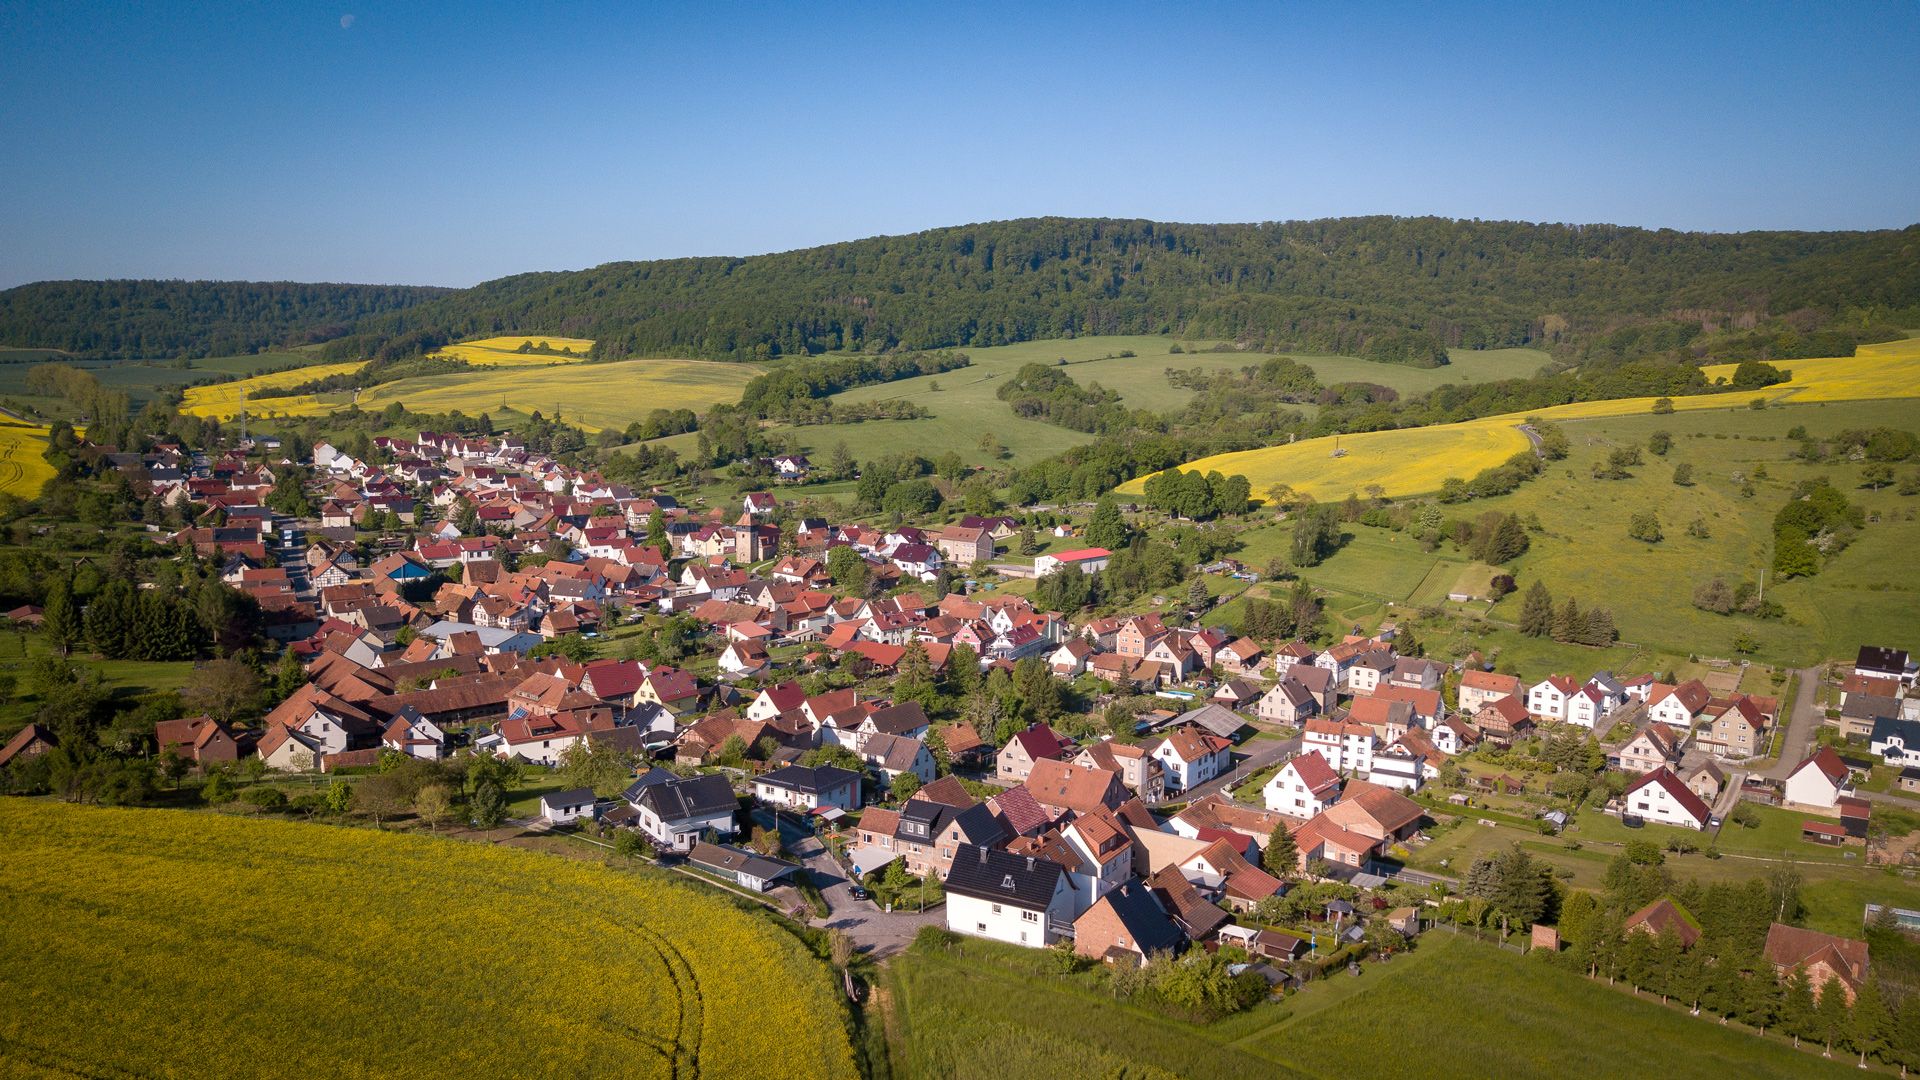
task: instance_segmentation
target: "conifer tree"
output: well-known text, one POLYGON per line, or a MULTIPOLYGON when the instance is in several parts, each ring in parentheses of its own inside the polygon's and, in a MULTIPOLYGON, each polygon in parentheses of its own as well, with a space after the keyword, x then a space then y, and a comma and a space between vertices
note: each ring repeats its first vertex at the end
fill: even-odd
POLYGON ((1528 589, 1523 601, 1519 624, 1520 631, 1527 636, 1539 637, 1545 636, 1551 631, 1554 611, 1552 597, 1544 583, 1536 580, 1528 589))

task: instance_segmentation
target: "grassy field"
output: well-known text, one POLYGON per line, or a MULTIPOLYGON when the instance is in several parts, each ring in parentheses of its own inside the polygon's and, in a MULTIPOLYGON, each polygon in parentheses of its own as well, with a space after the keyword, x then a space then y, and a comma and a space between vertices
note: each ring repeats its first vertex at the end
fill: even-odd
POLYGON ((419 412, 461 411, 469 415, 540 412, 548 418, 559 417, 592 431, 623 427, 657 408, 688 408, 701 412, 713 404, 736 401, 742 388, 758 371, 751 365, 677 359, 644 359, 590 365, 557 363, 550 357, 542 357, 549 365, 409 378, 376 386, 359 395, 362 408, 377 409, 398 401, 419 412))
POLYGON ((1689 1016, 1493 946, 1437 930, 1390 964, 1370 963, 1358 978, 1341 975, 1316 983, 1281 1004, 1268 1004, 1210 1026, 1192 1025, 1114 1001, 1092 983, 1032 973, 1032 961, 1002 948, 972 941, 950 950, 915 950, 891 963, 890 974, 899 1029, 893 1036, 896 1073, 908 1077, 1185 1077, 1190 1078, 1516 1076, 1613 1077, 1630 1075, 1792 1077, 1845 1074, 1852 1062, 1798 1053, 1783 1043, 1689 1016), (1409 1017, 1431 1017, 1409 1034, 1409 1017))
MULTIPOLYGON (((1645 415, 1567 424, 1572 454, 1508 496, 1468 504, 1470 514, 1493 510, 1537 515, 1545 527, 1515 566, 1520 580, 1541 579, 1558 595, 1571 594, 1612 608, 1623 639, 1674 652, 1730 657, 1735 636, 1747 634, 1760 643, 1759 659, 1799 664, 1855 652, 1861 644, 1913 638, 1920 583, 1894 569, 1920 541, 1916 501, 1886 488, 1876 492, 1860 488, 1862 464, 1846 462, 1814 465, 1791 459, 1796 445, 1783 437, 1796 424, 1819 436, 1854 427, 1914 428, 1915 409, 1910 398, 1748 411, 1645 415), (1693 608, 1689 601, 1695 587, 1718 573, 1730 582, 1758 580, 1771 561, 1771 521, 1796 482, 1825 476, 1868 512, 1868 523, 1854 543, 1811 577, 1768 583, 1767 596, 1783 605, 1787 615, 1778 621, 1716 615, 1693 608), (1594 480, 1590 468, 1618 445, 1641 445, 1658 429, 1674 435, 1673 449, 1664 460, 1650 455, 1629 481, 1594 480), (1644 507, 1656 511, 1666 539, 1651 546, 1627 537, 1630 517, 1644 507), (1734 473, 1750 475, 1765 467, 1751 499, 1742 495, 1734 473), (1696 482, 1688 488, 1671 483, 1674 466, 1691 464, 1696 482), (1704 540, 1686 533, 1697 518, 1710 534, 1704 540)), ((1495 620, 1517 621, 1522 599, 1516 594, 1492 609, 1495 620)))
MULTIPOLYGON (((1482 590, 1492 573, 1449 544, 1428 552, 1409 535, 1350 523, 1348 544, 1318 566, 1300 570, 1301 576, 1329 592, 1329 604, 1343 620, 1373 618, 1398 605, 1432 605, 1493 620, 1474 645, 1502 650, 1502 661, 1548 663, 1550 670, 1592 671, 1641 651, 1639 670, 1661 670, 1691 654, 1732 657, 1735 638, 1744 634, 1760 643, 1755 659, 1798 665, 1853 652, 1863 643, 1912 639, 1920 584, 1893 570, 1920 540, 1920 500, 1861 487, 1861 463, 1808 464, 1795 459, 1786 432, 1797 425, 1820 437, 1850 428, 1914 428, 1912 399, 1811 404, 1788 407, 1647 414, 1567 422, 1571 454, 1507 496, 1446 507, 1450 516, 1470 518, 1493 510, 1537 517, 1543 528, 1530 533, 1531 549, 1510 568, 1523 584, 1538 578, 1555 594, 1610 607, 1628 650, 1601 651, 1523 638, 1512 632, 1524 597, 1518 593, 1497 604, 1448 605, 1448 592, 1482 590), (1771 521, 1795 482, 1824 475, 1868 511, 1868 523, 1853 544, 1812 577, 1768 583, 1767 594, 1787 611, 1779 621, 1716 615, 1691 607, 1692 590, 1718 573, 1731 583, 1758 580, 1771 561, 1771 521), (1616 447, 1642 446, 1645 462, 1626 480, 1595 480, 1591 469, 1616 447), (1665 539, 1649 546, 1626 535, 1632 515, 1644 507, 1657 512, 1665 539), (1672 434, 1673 447, 1663 459, 1643 451, 1655 430, 1672 434), (1672 484, 1674 467, 1691 465, 1695 482, 1686 488, 1672 484), (1746 477, 1763 470, 1752 497, 1743 496, 1736 473, 1746 477), (1709 534, 1702 539, 1687 532, 1697 518, 1709 534)), ((1291 527, 1283 522, 1243 531, 1237 557, 1257 568, 1288 551, 1291 527)), ((1223 609, 1212 621, 1231 621, 1236 612, 1223 609)))
POLYGON ((43 457, 47 444, 47 428, 0 417, 0 492, 31 498, 37 496, 42 485, 54 475, 54 469, 43 457))
POLYGON ((417 1075, 851 1077, 857 1074, 835 989, 826 967, 777 927, 713 894, 657 875, 448 840, 206 813, 85 808, 56 802, 0 799, 0 845, 8 870, 0 920, 17 931, 0 936, 0 990, 19 1007, 0 1014, 0 1071, 12 1075, 417 1075))
MULTIPOLYGON (((1911 907, 1920 903, 1920 877, 1863 865, 1857 848, 1833 849, 1800 841, 1797 822, 1807 815, 1758 806, 1763 813, 1762 826, 1751 830, 1729 823, 1715 836, 1653 824, 1629 830, 1617 820, 1587 809, 1580 812, 1561 837, 1543 837, 1533 830, 1504 823, 1481 825, 1476 810, 1461 810, 1460 824, 1436 829, 1433 841, 1412 851, 1409 866, 1459 876, 1477 858, 1518 845, 1559 872, 1568 887, 1601 891, 1607 866, 1631 839, 1650 840, 1663 845, 1670 839, 1683 839, 1702 847, 1716 845, 1723 854, 1711 859, 1702 852, 1666 855, 1666 864, 1678 881, 1695 880, 1707 883, 1740 881, 1763 877, 1782 861, 1789 861, 1804 878, 1802 894, 1806 926, 1830 933, 1859 936, 1866 902, 1911 907)), ((1516 813, 1532 814, 1515 800, 1516 813)))
MULTIPOLYGON (((836 401, 910 400, 933 413, 927 419, 803 427, 796 431, 812 452, 824 453, 843 440, 863 458, 904 451, 954 450, 971 464, 987 464, 987 456, 978 446, 988 433, 1007 448, 1016 465, 1051 455, 1095 437, 1015 415, 995 395, 1002 381, 1025 364, 1066 361, 1068 374, 1083 385, 1096 382, 1118 393, 1129 407, 1161 411, 1178 409, 1192 393, 1168 384, 1167 369, 1235 370, 1264 361, 1266 354, 1238 351, 1210 352, 1215 342, 1182 342, 1183 353, 1169 354, 1173 341, 1163 336, 1113 336, 1042 340, 992 348, 966 350, 973 364, 965 370, 852 389, 834 397, 836 401)), ((1447 382, 1480 381, 1530 374, 1548 359, 1544 353, 1520 349, 1457 353, 1453 365, 1438 369, 1421 369, 1338 356, 1294 355, 1296 359, 1314 368, 1322 382, 1367 381, 1391 386, 1405 394, 1417 393, 1447 382)))
MULTIPOLYGON (((1460 423, 1305 440, 1296 443, 1214 456, 1188 464, 1187 468, 1245 474, 1257 494, 1280 482, 1320 499, 1340 498, 1378 484, 1395 496, 1432 492, 1448 477, 1467 478, 1529 447, 1519 426, 1530 414, 1559 422, 1650 415, 1653 398, 1634 398, 1575 403, 1526 413, 1503 414, 1460 423)), ((1920 397, 1920 338, 1861 348, 1859 357, 1793 361, 1791 380, 1764 390, 1674 398, 1675 416, 1701 411, 1747 411, 1752 400, 1765 399, 1774 406, 1920 397)), ((1146 477, 1121 485, 1121 492, 1139 494, 1146 477)), ((1731 365, 1721 365, 1706 369, 1710 377, 1731 374, 1731 365)))
POLYGON ((490 337, 449 345, 433 355, 460 359, 471 365, 486 367, 528 367, 577 362, 584 359, 595 343, 591 339, 533 336, 490 337), (542 345, 574 354, 569 357, 545 353, 522 353, 515 351, 527 344, 537 347, 542 345))

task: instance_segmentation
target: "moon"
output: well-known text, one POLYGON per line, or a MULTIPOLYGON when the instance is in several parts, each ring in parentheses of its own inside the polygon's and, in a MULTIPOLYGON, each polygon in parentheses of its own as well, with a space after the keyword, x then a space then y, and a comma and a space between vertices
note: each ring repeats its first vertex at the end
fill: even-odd
POLYGON ((350 29, 354 23, 355 17, 352 13, 341 15, 340 21, 340 25, 343 30, 350 29))

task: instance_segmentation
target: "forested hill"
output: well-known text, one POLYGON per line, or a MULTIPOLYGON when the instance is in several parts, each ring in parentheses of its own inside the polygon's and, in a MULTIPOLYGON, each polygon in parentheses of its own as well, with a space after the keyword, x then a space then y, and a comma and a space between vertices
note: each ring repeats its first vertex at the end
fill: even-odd
POLYGON ((1073 334, 1171 332, 1420 362, 1441 346, 1480 347, 1545 343, 1683 312, 1697 326, 1703 316, 1723 316, 1737 326, 1801 308, 1817 309, 1802 330, 1850 308, 1865 308, 1870 322, 1920 307, 1920 226, 1897 232, 1702 234, 1628 228, 1370 217, 1259 225, 1171 225, 1140 221, 1048 218, 947 228, 762 256, 617 263, 579 272, 526 275, 491 282, 369 325, 386 335, 423 331, 464 335, 537 330, 596 338, 608 355, 665 353, 744 358, 844 346, 966 347, 1073 334))
MULTIPOLYGON (((1272 348, 1338 352, 1419 364, 1443 362, 1445 346, 1549 345, 1574 358, 1602 358, 1674 349, 1708 326, 1731 334, 1759 331, 1758 348, 1793 356, 1796 341, 1845 350, 1854 338, 1920 319, 1920 225, 1899 231, 1717 234, 1428 218, 1369 217, 1266 224, 1178 225, 1126 220, 1046 218, 953 227, 760 256, 612 263, 585 271, 515 275, 365 318, 330 346, 340 356, 403 355, 463 337, 531 331, 595 338, 602 356, 662 354, 748 359, 842 347, 927 349, 978 346, 1073 334, 1159 333, 1231 338, 1272 348)), ((72 338, 25 333, 4 321, 4 343, 67 346, 72 338)), ((332 338, 341 331, 331 316, 299 329, 332 338)))
POLYGON ((348 332, 355 323, 372 316, 405 309, 451 291, 440 288, 378 285, 224 282, 167 280, 43 281, 0 292, 0 346, 56 348, 83 355, 120 358, 171 358, 237 354, 334 339, 348 332))

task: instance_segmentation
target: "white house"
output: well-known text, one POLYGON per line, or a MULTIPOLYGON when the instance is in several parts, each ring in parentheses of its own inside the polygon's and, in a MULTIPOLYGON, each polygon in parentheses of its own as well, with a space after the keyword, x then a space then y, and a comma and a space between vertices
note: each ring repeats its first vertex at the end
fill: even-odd
POLYGON ((1562 675, 1551 675, 1540 682, 1528 687, 1526 697, 1528 714, 1545 719, 1563 721, 1567 720, 1567 702, 1577 692, 1578 686, 1570 677, 1562 675))
POLYGON ((1034 560, 1034 573, 1036 577, 1042 577, 1063 566, 1076 566, 1084 573, 1090 574, 1106 569, 1112 553, 1107 549, 1094 547, 1041 555, 1034 560))
POLYGON ((396 750, 409 756, 425 760, 437 760, 444 756, 446 736, 443 730, 411 707, 405 707, 385 730, 382 737, 382 747, 396 750))
POLYGON ((1311 818, 1339 799, 1340 777, 1318 752, 1306 752, 1291 759, 1262 787, 1266 809, 1301 818, 1311 818))
POLYGON ((1875 720, 1870 735, 1870 746, 1873 753, 1889 765, 1905 767, 1920 766, 1920 721, 1890 717, 1882 717, 1875 720))
POLYGON ((1450 757, 1466 752, 1478 741, 1478 735, 1466 721, 1458 718, 1450 718, 1439 723, 1431 730, 1430 737, 1436 749, 1450 757))
POLYGON ((1418 791, 1424 780, 1425 763, 1421 757, 1405 747, 1396 745, 1383 749, 1374 755, 1367 778, 1373 784, 1409 792, 1418 791))
POLYGON ((883 733, 868 733, 857 750, 869 767, 878 774, 885 787, 891 789, 895 780, 903 774, 910 774, 923 784, 931 782, 936 776, 936 764, 932 753, 921 739, 883 733))
POLYGON ((1833 808, 1841 797, 1852 795, 1851 775, 1848 767, 1831 747, 1823 747, 1794 769, 1785 781, 1784 802, 1820 808, 1833 808))
POLYGON ((546 794, 540 798, 540 816, 550 824, 566 824, 583 818, 590 820, 594 817, 595 795, 591 788, 580 788, 546 794))
POLYGON ((1650 695, 1648 713, 1652 719, 1666 723, 1682 732, 1688 731, 1711 700, 1711 692, 1698 680, 1690 680, 1677 686, 1657 686, 1650 695))
POLYGON ((627 798, 636 811, 635 824, 659 849, 687 852, 708 831, 727 837, 735 832, 734 820, 739 804, 730 784, 723 775, 710 774, 689 778, 674 778, 652 783, 638 783, 627 791, 627 798))
POLYGON ((1167 791, 1181 791, 1206 783, 1230 769, 1232 741, 1191 726, 1183 726, 1162 739, 1152 750, 1152 756, 1161 763, 1167 791))
POLYGON ((1109 810, 1101 806, 1098 811, 1079 815, 1062 830, 1062 837, 1077 857, 1080 866, 1071 869, 1076 891, 1088 897, 1089 903, 1124 883, 1133 875, 1133 844, 1123 823, 1109 810))
POLYGON ((960 844, 945 883, 947 924, 950 931, 1036 948, 1051 945, 1092 900, 1075 888, 1065 867, 1046 859, 1019 855, 970 844, 960 844))
POLYGON ((1334 770, 1360 775, 1370 772, 1376 739, 1373 729, 1364 724, 1343 720, 1314 718, 1307 721, 1302 737, 1302 751, 1318 752, 1334 770))
POLYGON ((1578 690, 1567 700, 1563 718, 1566 723, 1592 730, 1619 705, 1618 699, 1613 697, 1602 687, 1595 683, 1590 682, 1578 690))
POLYGON ((833 807, 848 811, 857 810, 861 803, 861 782, 859 774, 833 766, 810 767, 798 765, 785 765, 754 778, 752 786, 755 798, 770 805, 808 812, 825 807, 833 807))
POLYGON ((1686 786, 1670 768, 1664 766, 1639 776, 1625 791, 1622 797, 1624 813, 1652 822, 1704 830, 1709 823, 1710 807, 1696 794, 1686 786))

